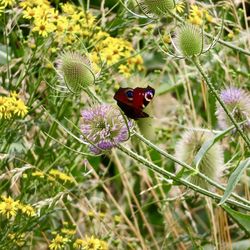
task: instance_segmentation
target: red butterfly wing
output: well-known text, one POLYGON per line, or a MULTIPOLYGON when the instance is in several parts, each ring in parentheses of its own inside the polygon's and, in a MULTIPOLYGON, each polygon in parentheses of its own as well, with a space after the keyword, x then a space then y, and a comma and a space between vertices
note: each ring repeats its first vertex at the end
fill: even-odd
POLYGON ((114 98, 117 102, 118 105, 124 112, 129 118, 135 119, 142 118, 150 116, 149 115, 142 111, 148 104, 152 99, 154 95, 155 91, 154 89, 149 86, 146 88, 140 88, 138 87, 134 89, 128 88, 121 88, 115 93, 114 98))

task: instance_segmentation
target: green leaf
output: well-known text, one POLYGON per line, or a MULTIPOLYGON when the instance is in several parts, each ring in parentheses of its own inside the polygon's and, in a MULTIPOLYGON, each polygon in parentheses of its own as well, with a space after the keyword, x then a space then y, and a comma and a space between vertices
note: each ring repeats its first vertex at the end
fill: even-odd
POLYGON ((250 215, 244 214, 240 212, 236 211, 225 205, 223 205, 224 210, 231 216, 233 220, 235 220, 240 227, 244 230, 245 230, 247 234, 250 234, 250 215))
POLYGON ((234 189, 241 177, 245 169, 249 167, 250 165, 250 158, 247 158, 247 159, 241 162, 236 168, 230 176, 226 189, 222 198, 219 204, 217 205, 221 205, 224 204, 228 197, 230 196, 234 189))

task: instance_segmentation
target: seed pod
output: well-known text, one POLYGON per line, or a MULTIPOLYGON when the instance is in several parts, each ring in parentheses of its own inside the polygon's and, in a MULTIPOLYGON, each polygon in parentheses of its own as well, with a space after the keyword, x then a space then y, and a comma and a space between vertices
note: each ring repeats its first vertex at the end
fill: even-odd
POLYGON ((186 57, 190 57, 198 55, 202 52, 203 46, 203 40, 201 30, 193 25, 187 24, 178 29, 176 39, 176 47, 182 55, 186 57))
POLYGON ((57 69, 58 67, 58 74, 61 81, 66 84, 66 85, 70 91, 74 93, 78 93, 83 89, 88 87, 94 83, 95 81, 95 77, 93 71, 91 70, 91 66, 89 60, 78 53, 76 52, 65 52, 59 57, 58 64, 57 69))
POLYGON ((169 11, 175 8, 175 4, 174 0, 140 0, 139 3, 139 4, 144 12, 147 14, 153 14, 157 16, 162 16, 168 12, 169 11))
MULTIPOLYGON (((184 133, 179 141, 176 146, 175 153, 176 158, 190 165, 191 165, 196 155, 204 143, 210 140, 213 135, 211 132, 192 130, 193 131, 188 131, 184 133)), ((199 165, 199 171, 208 177, 214 180, 218 180, 222 173, 224 164, 224 158, 222 146, 218 143, 215 143, 205 154, 199 165)), ((200 177, 196 175, 190 175, 189 180, 194 184, 204 188, 209 188, 209 184, 205 180, 200 177)), ((176 166, 179 170, 181 166, 177 164, 176 166)))

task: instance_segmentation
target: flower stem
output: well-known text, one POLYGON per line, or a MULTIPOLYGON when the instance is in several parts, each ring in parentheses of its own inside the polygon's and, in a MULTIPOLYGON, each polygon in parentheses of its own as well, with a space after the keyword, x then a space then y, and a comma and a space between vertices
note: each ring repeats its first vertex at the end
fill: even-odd
POLYGON ((83 90, 89 95, 91 99, 95 100, 97 103, 101 104, 102 102, 100 98, 96 95, 94 91, 93 91, 89 88, 88 87, 83 90))
POLYGON ((210 80, 208 76, 203 69, 199 61, 198 57, 196 57, 192 59, 192 61, 204 79, 207 85, 211 92, 222 107, 233 124, 238 131, 241 136, 246 143, 249 149, 250 149, 250 141, 248 137, 243 131, 233 116, 224 103, 221 99, 215 88, 213 84, 210 80))
MULTIPOLYGON (((222 197, 222 196, 215 193, 202 188, 192 183, 185 179, 176 177, 176 175, 164 169, 149 161, 143 157, 121 145, 116 146, 123 152, 138 162, 142 163, 143 165, 157 173, 160 174, 163 179, 166 180, 169 178, 193 190, 206 196, 210 197, 216 201, 220 201, 222 197)), ((250 211, 250 206, 244 204, 235 200, 229 199, 227 199, 227 203, 231 204, 244 209, 248 211, 250 211)))
MULTIPOLYGON (((183 167, 192 171, 195 171, 195 169, 186 163, 179 160, 170 154, 169 154, 165 151, 161 149, 157 146, 148 140, 140 134, 135 131, 133 131, 133 135, 140 139, 143 142, 151 148, 155 150, 161 154, 162 155, 176 163, 183 167)), ((205 180, 213 186, 223 191, 225 191, 225 187, 224 187, 208 177, 202 173, 198 171, 197 174, 197 175, 205 180)), ((238 195, 234 193, 230 194, 235 198, 249 205, 250 207, 250 202, 238 195)))

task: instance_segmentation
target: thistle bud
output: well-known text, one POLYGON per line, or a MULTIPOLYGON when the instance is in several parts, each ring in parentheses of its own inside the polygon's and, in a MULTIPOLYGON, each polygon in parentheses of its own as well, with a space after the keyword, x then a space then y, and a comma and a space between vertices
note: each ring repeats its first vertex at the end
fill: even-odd
POLYGON ((148 14, 153 14, 159 16, 161 16, 171 10, 174 9, 175 5, 175 4, 174 0, 141 0, 139 3, 144 12, 148 14))
MULTIPOLYGON (((211 132, 192 130, 194 131, 188 131, 184 133, 179 141, 176 146, 176 151, 175 155, 177 159, 189 165, 191 165, 194 160, 196 155, 204 143, 210 140, 213 135, 211 132)), ((224 162, 223 149, 219 143, 215 143, 205 154, 202 159, 200 163, 198 168, 201 173, 214 180, 218 180, 221 175, 223 170, 224 162)), ((192 175, 189 177, 189 181, 198 186, 205 188, 209 188, 209 184, 205 180, 200 177, 196 175, 192 175)), ((179 169, 180 167, 177 163, 176 167, 179 169)))
POLYGON ((71 92, 77 93, 93 84, 95 82, 95 78, 94 74, 91 69, 91 66, 89 60, 78 53, 76 52, 66 52, 62 54, 61 55, 58 61, 58 74, 61 81, 66 84, 66 85, 71 92))
POLYGON ((203 46, 203 39, 201 31, 200 29, 190 24, 186 24, 178 29, 177 33, 176 42, 176 47, 182 55, 186 57, 190 57, 198 55, 202 52, 203 46))

